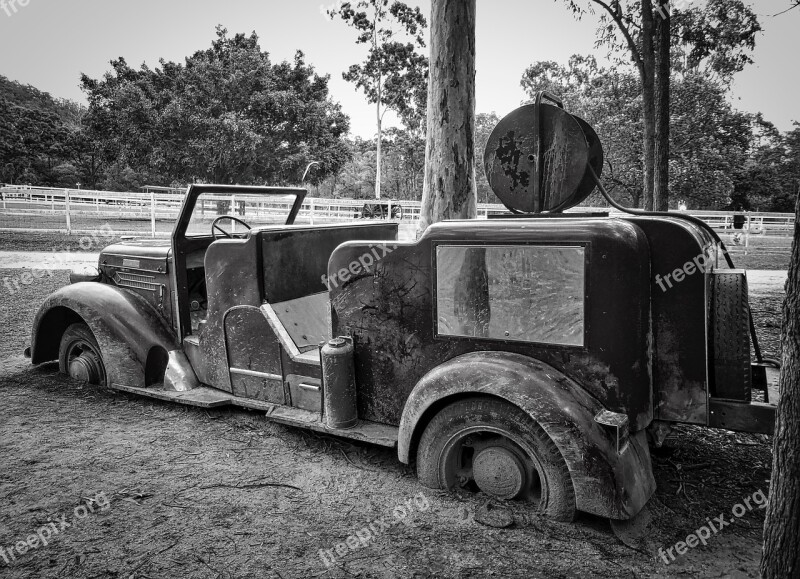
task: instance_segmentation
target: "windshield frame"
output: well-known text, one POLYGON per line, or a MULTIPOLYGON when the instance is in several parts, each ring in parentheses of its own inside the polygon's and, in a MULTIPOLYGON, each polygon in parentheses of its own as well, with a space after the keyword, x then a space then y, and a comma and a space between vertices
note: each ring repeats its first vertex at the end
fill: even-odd
MULTIPOLYGON (((205 193, 229 195, 235 195, 239 194, 254 195, 283 196, 294 195, 295 199, 284 224, 288 225, 293 224, 301 208, 307 192, 305 188, 283 187, 249 186, 227 185, 190 185, 180 211, 172 237, 173 244, 180 239, 187 239, 186 235, 192 215, 199 197, 205 193)), ((187 238, 195 239, 206 236, 193 235, 187 238)), ((212 237, 210 231, 208 237, 212 237)))

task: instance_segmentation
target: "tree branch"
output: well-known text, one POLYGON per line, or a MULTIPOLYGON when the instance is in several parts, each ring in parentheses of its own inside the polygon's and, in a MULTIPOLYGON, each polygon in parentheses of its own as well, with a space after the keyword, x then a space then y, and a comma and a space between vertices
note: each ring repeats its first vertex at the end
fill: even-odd
POLYGON ((778 13, 772 15, 772 17, 775 17, 783 14, 791 10, 800 6, 800 0, 796 0, 790 7, 778 13))
POLYGON ((617 25, 625 38, 631 53, 632 59, 641 72, 644 73, 644 65, 635 43, 630 33, 623 20, 621 13, 616 11, 608 4, 602 0, 591 0, 605 9, 617 25))

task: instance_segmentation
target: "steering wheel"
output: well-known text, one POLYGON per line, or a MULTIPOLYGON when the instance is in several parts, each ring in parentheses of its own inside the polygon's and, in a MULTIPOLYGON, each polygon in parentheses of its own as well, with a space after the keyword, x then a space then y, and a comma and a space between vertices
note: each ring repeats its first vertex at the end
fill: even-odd
POLYGON ((211 229, 212 236, 216 239, 221 238, 215 233, 218 231, 223 234, 227 238, 233 238, 233 236, 218 225, 218 222, 224 219, 227 219, 243 225, 247 230, 251 230, 250 226, 242 220, 234 216, 230 215, 223 215, 218 217, 212 222, 211 229))

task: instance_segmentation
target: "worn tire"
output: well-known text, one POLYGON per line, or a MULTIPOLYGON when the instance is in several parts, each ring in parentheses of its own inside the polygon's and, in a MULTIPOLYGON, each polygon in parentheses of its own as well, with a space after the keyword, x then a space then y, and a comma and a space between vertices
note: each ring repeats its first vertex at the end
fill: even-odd
POLYGON ((712 346, 714 365, 713 387, 712 392, 715 397, 747 402, 751 401, 751 385, 749 307, 747 279, 744 275, 729 273, 723 270, 713 275, 713 325, 712 346))
POLYGON ((418 445, 417 456, 417 468, 419 481, 427 487, 449 489, 454 487, 452 476, 448 471, 453 460, 462 460, 444 454, 452 454, 452 441, 461 437, 465 440, 485 434, 509 448, 515 448, 522 452, 530 462, 525 468, 531 467, 537 480, 530 479, 530 487, 538 486, 537 500, 532 500, 539 512, 551 518, 562 521, 574 521, 576 511, 574 487, 567 465, 555 444, 540 426, 528 415, 516 406, 502 400, 484 397, 475 397, 460 400, 449 405, 436 414, 426 427, 418 445))
POLYGON ((83 323, 75 323, 67 327, 63 334, 60 342, 58 359, 60 372, 77 379, 101 386, 107 386, 107 376, 101 350, 95 336, 87 325, 83 323), (76 372, 70 370, 71 360, 82 355, 86 355, 88 364, 93 365, 88 379, 74 375, 76 372))

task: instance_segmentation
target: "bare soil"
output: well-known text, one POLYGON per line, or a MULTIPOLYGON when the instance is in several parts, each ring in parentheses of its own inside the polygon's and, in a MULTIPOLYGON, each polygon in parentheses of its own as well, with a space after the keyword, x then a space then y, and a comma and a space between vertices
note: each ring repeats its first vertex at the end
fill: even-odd
MULTIPOLYGON (((733 507, 760 490, 767 494, 771 458, 770 437, 680 426, 653 457, 658 490, 648 506, 652 520, 645 543, 628 547, 615 536, 606 520, 584 515, 571 525, 540 518, 523 505, 490 503, 482 494, 453 495, 427 489, 418 485, 413 468, 398 463, 395 452, 267 422, 260 413, 237 410, 208 411, 149 400, 78 383, 57 374, 53 363, 32 369, 21 355, 36 308, 50 291, 66 282, 66 272, 57 272, 11 296, 0 282, 0 417, 0 546, 7 551, 53 519, 76 523, 52 536, 49 541, 6 563, 0 554, 0 576, 14 578, 41 577, 117 578, 172 577, 279 577, 757 577, 763 510, 753 509, 668 566, 658 555, 723 513, 729 521, 733 507), (377 531, 364 545, 335 556, 337 546, 371 523, 377 531), (508 529, 485 526, 487 505, 514 521, 508 529), (333 549, 336 561, 327 567, 319 550, 333 549)), ((777 355, 782 287, 751 297, 764 350, 777 355)))
POLYGON ((93 234, 76 234, 56 233, 0 232, 0 251, 35 251, 82 252, 97 253, 106 246, 121 241, 123 237, 111 231, 96 229, 93 234))

